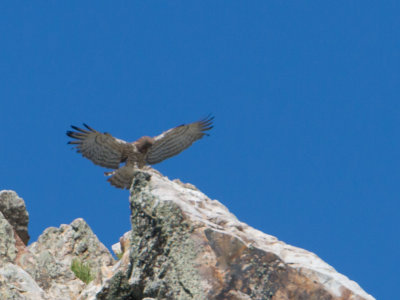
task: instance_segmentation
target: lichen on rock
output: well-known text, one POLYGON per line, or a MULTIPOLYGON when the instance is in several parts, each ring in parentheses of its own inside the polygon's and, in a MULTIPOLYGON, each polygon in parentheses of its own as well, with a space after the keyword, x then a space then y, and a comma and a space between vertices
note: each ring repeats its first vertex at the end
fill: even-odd
MULTIPOLYGON (((108 250, 98 239, 83 219, 76 219, 71 224, 47 228, 37 241, 27 247, 15 229, 19 224, 13 223, 0 212, 0 299, 75 299, 79 300, 172 299, 226 299, 239 300, 260 299, 282 300, 286 299, 345 300, 370 300, 375 299, 361 289, 358 284, 339 273, 312 253, 286 244, 241 222, 220 202, 208 198, 194 186, 177 180, 171 181, 152 168, 135 171, 129 198, 132 228, 119 239, 119 243, 111 248, 118 254, 119 260, 114 260, 108 250), (93 276, 93 281, 79 279, 71 270, 71 264, 76 259, 87 266, 93 276)), ((21 217, 26 214, 20 211, 21 217)))
POLYGON ((0 211, 0 258, 1 256, 0 262, 0 266, 4 263, 9 262, 13 262, 17 256, 17 252, 16 241, 14 235, 14 230, 13 228, 8 221, 0 211))
POLYGON ((339 274, 313 254, 301 249, 287 245, 240 222, 219 202, 208 198, 194 187, 183 184, 179 181, 173 182, 151 170, 145 171, 137 171, 132 185, 130 198, 132 230, 128 239, 124 236, 118 249, 125 249, 121 259, 116 266, 119 272, 106 283, 98 295, 98 299, 141 299, 145 297, 162 299, 373 299, 356 284, 339 274), (330 283, 323 284, 327 277, 330 283), (311 260, 313 264, 306 264, 311 260))

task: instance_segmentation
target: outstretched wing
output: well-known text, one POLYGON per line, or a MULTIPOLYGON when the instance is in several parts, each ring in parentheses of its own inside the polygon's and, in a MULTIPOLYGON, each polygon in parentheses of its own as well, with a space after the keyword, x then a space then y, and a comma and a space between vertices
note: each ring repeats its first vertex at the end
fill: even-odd
POLYGON ((154 138, 155 141, 148 151, 146 158, 146 162, 149 164, 156 164, 166 159, 178 154, 187 148, 192 145, 192 143, 201 138, 207 133, 204 132, 213 128, 212 123, 214 117, 208 117, 204 119, 190 124, 189 124, 176 127, 169 130, 154 138))
POLYGON ((67 135, 76 140, 69 141, 68 144, 76 145, 77 152, 83 154, 81 155, 89 159, 95 164, 103 167, 115 169, 118 168, 120 163, 126 159, 124 156, 125 150, 129 145, 127 142, 117 139, 107 133, 102 133, 97 131, 85 124, 83 124, 87 129, 82 129, 75 126, 71 126, 75 131, 67 131, 67 135))

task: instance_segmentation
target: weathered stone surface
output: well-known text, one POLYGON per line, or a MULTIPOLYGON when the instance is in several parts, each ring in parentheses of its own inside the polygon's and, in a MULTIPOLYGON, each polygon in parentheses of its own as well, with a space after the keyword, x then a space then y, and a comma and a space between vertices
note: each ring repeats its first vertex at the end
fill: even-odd
POLYGON ((302 249, 290 246, 239 221, 218 201, 209 199, 194 186, 177 180, 171 181, 150 168, 145 171, 136 172, 130 196, 132 230, 124 234, 112 248, 119 258, 116 262, 107 249, 96 237, 84 220, 78 218, 70 224, 46 229, 36 242, 27 247, 7 218, 0 211, 0 299, 114 300, 137 299, 222 299, 243 300, 258 299, 284 300, 295 299, 370 300, 374 298, 366 293, 354 282, 337 272, 314 254, 302 249), (76 277, 70 268, 75 257, 89 266, 95 279, 86 284, 76 277))
POLYGON ((13 228, 8 221, 0 211, 0 266, 8 262, 12 262, 16 259, 18 250, 17 250, 15 237, 13 228))
POLYGON ((146 172, 138 171, 135 176, 130 196, 132 230, 129 238, 125 235, 113 249, 123 252, 122 258, 113 268, 114 276, 104 284, 103 288, 97 295, 98 299, 141 299, 145 298, 166 299, 341 299, 375 299, 366 293, 354 282, 337 272, 315 255, 307 251, 287 245, 273 237, 256 230, 238 221, 219 201, 211 200, 191 185, 183 184, 179 181, 172 182, 158 173, 150 171, 146 172))
MULTIPOLYGON (((17 265, 21 254, 26 251, 26 246, 9 222, 2 213, 0 211, 0 299, 48 299, 46 294, 37 284, 34 280, 24 269, 17 265)), ((10 193, 12 195, 16 193, 10 193)), ((7 205, 3 205, 4 208, 7 205)))
POLYGON ((1 191, 1 209, 8 214, 8 219, 0 211, 0 299, 95 299, 95 295, 101 288, 103 281, 112 275, 109 269, 115 262, 108 250, 96 237, 83 219, 77 219, 69 225, 62 225, 58 228, 49 228, 39 237, 38 241, 27 247, 25 243, 28 237, 27 226, 20 226, 28 223, 28 216, 22 199, 18 197, 16 193, 11 191, 1 191), (74 257, 85 263, 90 267, 94 280, 87 285, 77 278, 70 268, 74 257), (20 233, 16 234, 19 227, 20 233), (21 239, 25 236, 26 240, 21 239))
POLYGON ((29 215, 26 209, 25 203, 23 199, 19 197, 14 191, 4 190, 0 192, 0 210, 19 236, 26 246, 29 240, 28 228, 29 215))
POLYGON ((97 238, 83 219, 76 219, 69 225, 62 225, 58 228, 48 228, 44 232, 38 239, 39 240, 28 247, 31 253, 35 256, 36 264, 28 271, 38 284, 44 290, 54 299, 77 299, 85 287, 89 290, 84 292, 86 297, 93 296, 100 288, 102 281, 110 276, 108 268, 114 264, 114 260, 108 250, 97 238), (95 279, 87 286, 79 279, 77 278, 71 270, 71 265, 74 257, 85 263, 89 266, 95 279))
POLYGON ((50 299, 46 294, 37 284, 28 273, 18 266, 10 263, 6 263, 0 270, 0 299, 19 299, 23 300, 28 299, 45 300, 50 299))

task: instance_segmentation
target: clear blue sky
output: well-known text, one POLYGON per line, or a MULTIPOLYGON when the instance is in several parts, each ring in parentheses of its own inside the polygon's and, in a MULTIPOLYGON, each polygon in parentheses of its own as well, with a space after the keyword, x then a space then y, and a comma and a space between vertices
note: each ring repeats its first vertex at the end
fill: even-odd
POLYGON ((107 131, 120 138, 132 141, 143 135, 156 135, 171 127, 200 119, 210 113, 215 114, 215 127, 211 134, 180 155, 155 167, 166 176, 192 183, 213 199, 218 199, 243 221, 290 244, 312 251, 379 299, 392 299, 400 283, 399 244, 400 120, 400 62, 400 1, 336 1, 329 3, 318 1, 87 1, 60 1, 32 2, 2 1, 0 25, 0 156, 1 160, 0 189, 13 189, 25 199, 30 215, 29 229, 33 242, 46 227, 69 223, 77 217, 83 217, 108 248, 130 229, 128 192, 111 188, 103 174, 104 170, 81 157, 68 147, 65 132, 71 124, 79 125, 84 122, 101 131, 107 131))

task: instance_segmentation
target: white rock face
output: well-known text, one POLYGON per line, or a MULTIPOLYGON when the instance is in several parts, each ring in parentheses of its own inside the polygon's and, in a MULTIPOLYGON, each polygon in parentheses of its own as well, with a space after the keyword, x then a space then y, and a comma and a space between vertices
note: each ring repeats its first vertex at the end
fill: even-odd
MULTIPOLYGON (((281 266, 286 269, 288 275, 276 284, 276 294, 270 299, 286 299, 287 295, 292 295, 292 299, 297 299, 297 294, 306 293, 314 299, 375 299, 366 293, 358 284, 341 274, 314 254, 306 250, 288 245, 273 236, 261 232, 239 221, 226 207, 216 200, 211 200, 192 185, 183 183, 178 180, 172 181, 155 171, 149 170, 151 178, 147 184, 134 186, 136 190, 131 192, 131 201, 136 202, 137 218, 141 215, 140 211, 142 208, 144 214, 151 215, 158 225, 161 231, 173 232, 177 229, 163 228, 162 219, 172 218, 158 213, 160 207, 168 203, 173 203, 181 210, 184 220, 192 226, 191 237, 199 246, 199 254, 193 254, 205 265, 209 266, 206 270, 202 269, 197 273, 205 274, 199 282, 207 293, 209 299, 215 299, 222 288, 209 283, 221 280, 223 286, 234 284, 218 278, 226 276, 226 269, 220 269, 222 262, 227 265, 236 265, 243 269, 248 262, 245 254, 255 249, 258 255, 276 255, 281 261, 281 266), (295 290, 285 291, 284 285, 292 285, 305 279, 318 283, 315 287, 305 286, 303 291, 295 290), (322 295, 321 288, 327 293, 322 295), (229 261, 233 257, 235 261, 229 261)), ((249 290, 255 287, 234 288, 222 295, 234 299, 251 299, 249 290)), ((125 235, 121 242, 112 247, 118 252, 123 248, 127 248, 129 236, 125 235)), ((248 280, 245 270, 231 275, 239 278, 243 276, 242 282, 248 280)), ((135 237, 134 243, 141 240, 152 233, 146 232, 140 237, 135 237)), ((141 280, 134 272, 130 278, 130 282, 141 280)), ((124 252, 125 264, 134 264, 134 261, 126 259, 128 254, 124 252)), ((147 252, 155 251, 144 247, 140 251, 147 252)), ((150 294, 145 295, 146 286, 142 286, 145 296, 155 296, 150 294)), ((133 235, 141 230, 134 227, 133 235)), ((131 253, 139 250, 130 248, 131 253)), ((177 241, 171 241, 167 244, 171 244, 177 241)), ((140 254, 137 260, 141 260, 140 254)), ((175 261, 180 258, 174 257, 175 261)), ((187 291, 191 289, 186 286, 187 291)), ((181 240, 182 244, 187 243, 181 240)), ((138 226, 142 226, 139 221, 138 226)))
POLYGON ((6 263, 0 270, 0 299, 28 299, 47 300, 49 299, 46 294, 38 285, 32 278, 28 273, 18 266, 10 263, 6 263))
POLYGON ((358 284, 347 277, 339 273, 332 267, 326 263, 313 253, 297 247, 286 244, 275 237, 264 233, 251 227, 246 224, 239 221, 226 207, 216 200, 211 200, 201 192, 192 187, 188 188, 183 184, 178 182, 172 182, 165 177, 157 176, 152 175, 151 184, 152 194, 158 198, 158 201, 174 201, 191 220, 195 220, 206 224, 211 227, 231 235, 235 236, 249 246, 255 247, 276 254, 285 263, 296 269, 299 273, 304 275, 317 281, 321 284, 336 297, 341 297, 346 290, 350 290, 356 298, 372 300, 375 298, 365 292, 358 284))

